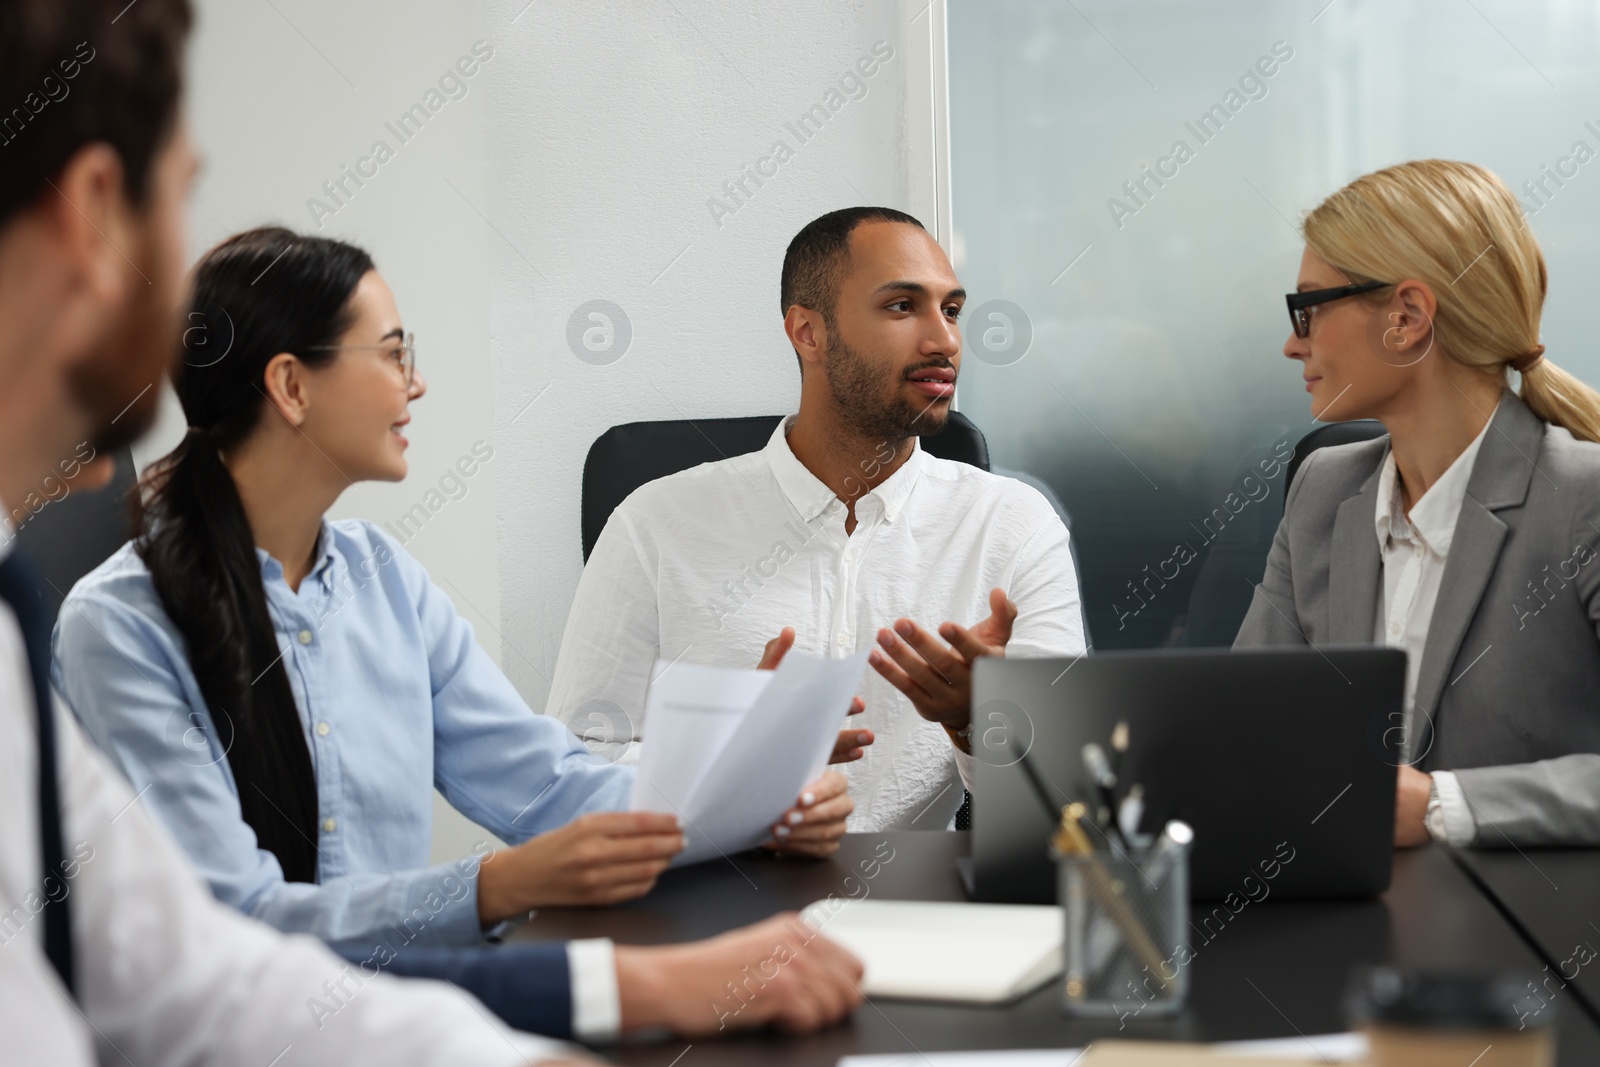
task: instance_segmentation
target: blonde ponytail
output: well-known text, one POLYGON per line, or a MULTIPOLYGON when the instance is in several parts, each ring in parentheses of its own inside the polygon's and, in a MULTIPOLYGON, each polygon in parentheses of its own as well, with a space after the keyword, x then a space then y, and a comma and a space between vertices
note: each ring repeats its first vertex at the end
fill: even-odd
POLYGON ((1434 328, 1439 347, 1455 361, 1506 381, 1509 369, 1522 365, 1520 396, 1539 417, 1587 441, 1600 441, 1600 393, 1544 358, 1537 336, 1547 284, 1546 263, 1515 197, 1494 173, 1473 164, 1434 159, 1406 162, 1362 176, 1333 194, 1306 216, 1301 228, 1308 247, 1356 281, 1415 278, 1429 284, 1437 300, 1434 328))
POLYGON ((1600 394, 1573 375, 1548 361, 1542 359, 1522 373, 1520 395, 1533 411, 1546 421, 1566 428, 1578 439, 1600 442, 1600 394))

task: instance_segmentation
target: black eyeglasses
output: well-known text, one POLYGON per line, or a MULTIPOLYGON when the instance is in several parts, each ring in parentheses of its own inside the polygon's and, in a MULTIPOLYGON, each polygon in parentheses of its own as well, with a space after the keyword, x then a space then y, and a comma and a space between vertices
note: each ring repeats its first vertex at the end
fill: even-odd
POLYGON ((1376 281, 1345 286, 1290 293, 1286 294, 1288 311, 1296 337, 1305 338, 1309 336, 1311 321, 1310 307, 1395 284, 1376 281))
POLYGON ((414 380, 416 353, 414 333, 406 332, 401 340, 374 345, 337 345, 307 346, 307 350, 328 351, 337 351, 342 349, 375 350, 385 351, 400 370, 407 388, 413 384, 414 380))

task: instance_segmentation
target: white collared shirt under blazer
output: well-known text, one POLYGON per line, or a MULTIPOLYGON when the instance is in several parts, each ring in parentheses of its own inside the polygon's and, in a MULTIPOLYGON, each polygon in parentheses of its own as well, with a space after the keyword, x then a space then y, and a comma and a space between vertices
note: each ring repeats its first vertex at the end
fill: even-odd
MULTIPOLYGON (((1407 722, 1413 717, 1417 676, 1469 479, 1484 438, 1493 422, 1492 417, 1470 444, 1413 504, 1408 517, 1393 451, 1388 452, 1379 473, 1374 524, 1382 558, 1383 594, 1373 642, 1407 652, 1407 671, 1403 706, 1407 722)), ((1476 833, 1472 814, 1453 772, 1441 770, 1432 773, 1442 812, 1445 840, 1455 845, 1470 845, 1476 833)))
MULTIPOLYGON (((633 762, 647 728, 642 707, 656 660, 754 668, 766 643, 788 625, 796 628, 795 650, 817 656, 844 656, 875 643, 878 629, 906 616, 931 632, 946 620, 973 626, 989 615, 988 591, 1004 587, 1020 611, 1007 652, 1010 657, 1075 656, 1085 651, 1078 587, 1065 526, 1041 494, 1019 481, 932 456, 918 445, 903 466, 855 503, 857 527, 846 536, 844 503, 796 458, 786 441, 793 416, 781 421, 765 449, 664 477, 635 491, 612 513, 583 572, 565 631, 548 707, 596 750, 615 760, 633 762)), ((860 761, 843 766, 856 807, 851 831, 944 828, 959 806, 972 759, 957 752, 942 728, 922 718, 906 697, 869 667, 860 691, 867 709, 849 725, 871 728, 877 739, 860 761)), ((997 747, 1027 727, 976 708, 973 727, 975 749, 986 735, 997 747)))
MULTIPOLYGON (((1307 457, 1291 487, 1263 576, 1234 646, 1373 644, 1375 636, 1394 644, 1386 629, 1398 607, 1399 647, 1422 646, 1408 675, 1408 703, 1401 757, 1424 772, 1451 771, 1474 825, 1472 843, 1478 847, 1600 844, 1600 472, 1600 444, 1577 440, 1567 430, 1544 423, 1511 391, 1504 392, 1470 463, 1460 464, 1467 480, 1447 539, 1431 507, 1411 516, 1438 559, 1436 599, 1430 609, 1416 602, 1433 567, 1418 567, 1410 591, 1404 553, 1388 563, 1373 524, 1386 500, 1382 483, 1389 438, 1318 449, 1307 457)), ((1292 730, 1294 709, 1285 708, 1286 729, 1292 730)))

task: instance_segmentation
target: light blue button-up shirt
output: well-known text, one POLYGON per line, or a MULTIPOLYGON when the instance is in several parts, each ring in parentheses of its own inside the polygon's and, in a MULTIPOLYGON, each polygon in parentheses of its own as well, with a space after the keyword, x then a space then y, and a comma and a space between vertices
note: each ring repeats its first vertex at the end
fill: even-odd
POLYGON ((313 762, 318 796, 318 883, 287 883, 274 855, 262 849, 241 814, 236 783, 186 655, 186 643, 165 612, 142 558, 127 544, 73 587, 62 608, 54 636, 53 683, 96 742, 115 761, 166 828, 176 836, 218 898, 282 930, 313 934, 338 947, 370 948, 375 942, 457 944, 479 940, 477 862, 488 842, 463 861, 429 867, 433 787, 466 816, 512 844, 563 825, 586 811, 627 809, 634 771, 593 756, 560 721, 534 713, 474 639, 473 630, 415 559, 376 526, 362 521, 324 522, 316 563, 296 593, 287 586, 280 563, 257 548, 270 612, 313 762))

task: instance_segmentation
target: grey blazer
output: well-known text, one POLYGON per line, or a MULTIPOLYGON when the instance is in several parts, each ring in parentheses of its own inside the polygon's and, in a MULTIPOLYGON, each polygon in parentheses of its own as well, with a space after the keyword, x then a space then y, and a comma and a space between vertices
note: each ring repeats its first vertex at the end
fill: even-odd
MULTIPOLYGON (((1600 843, 1600 553, 1600 445, 1576 440, 1568 431, 1545 423, 1509 390, 1503 396, 1470 476, 1420 664, 1412 719, 1403 729, 1404 759, 1424 771, 1453 770, 1475 816, 1478 847, 1600 843)), ((1291 487, 1267 565, 1234 647, 1373 643, 1383 577, 1374 527, 1378 475, 1390 445, 1387 438, 1321 449, 1308 456, 1291 487)))

